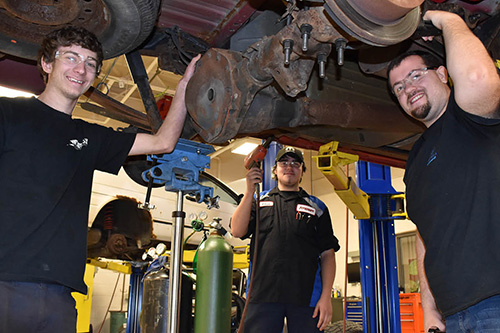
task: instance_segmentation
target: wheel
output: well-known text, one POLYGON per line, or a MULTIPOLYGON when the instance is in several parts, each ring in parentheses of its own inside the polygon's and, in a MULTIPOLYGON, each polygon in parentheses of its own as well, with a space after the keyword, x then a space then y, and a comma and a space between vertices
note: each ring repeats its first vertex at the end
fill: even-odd
POLYGON ((36 60, 39 46, 45 35, 58 28, 68 25, 81 26, 95 33, 103 46, 105 60, 133 50, 143 43, 153 30, 159 12, 160 0, 85 0, 81 1, 69 0, 63 0, 55 1, 48 5, 41 1, 11 0, 4 0, 0 9, 0 52, 27 59, 36 60))

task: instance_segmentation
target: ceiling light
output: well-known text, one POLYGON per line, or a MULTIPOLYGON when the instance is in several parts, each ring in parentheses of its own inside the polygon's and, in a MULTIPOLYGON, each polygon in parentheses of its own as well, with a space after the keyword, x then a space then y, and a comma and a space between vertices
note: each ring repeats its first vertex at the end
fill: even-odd
POLYGON ((243 144, 231 151, 233 153, 243 155, 247 155, 255 149, 255 148, 259 145, 255 143, 245 142, 243 144))
POLYGON ((35 96, 34 94, 25 92, 19 90, 11 89, 6 87, 0 86, 0 97, 30 97, 35 96))

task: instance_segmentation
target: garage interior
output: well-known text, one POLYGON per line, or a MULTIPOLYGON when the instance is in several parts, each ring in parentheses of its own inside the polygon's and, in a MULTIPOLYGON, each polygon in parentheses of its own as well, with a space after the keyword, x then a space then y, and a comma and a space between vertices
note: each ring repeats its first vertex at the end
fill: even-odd
MULTIPOLYGON (((361 294, 360 282, 352 274, 348 277, 345 272, 353 268, 359 272, 359 242, 358 221, 334 191, 333 186, 316 167, 313 157, 318 155, 317 151, 304 149, 305 162, 308 168, 301 183, 302 187, 309 193, 318 197, 329 207, 335 234, 341 243, 341 250, 336 254, 337 262, 337 272, 331 301, 336 303, 336 310, 332 320, 341 321, 344 309, 337 303, 345 297, 351 301, 355 312, 348 312, 348 321, 362 323, 362 314, 358 311, 361 294), (356 282, 348 282, 354 278, 356 282)), ((90 312, 85 314, 80 332, 87 332, 86 325, 91 324, 94 332, 118 332, 126 326, 131 279, 130 268, 121 267, 135 261, 127 259, 128 253, 118 255, 126 260, 116 259, 117 253, 101 253, 99 249, 88 249, 94 252, 87 266, 90 281, 91 293, 83 298, 90 301, 88 307, 90 312)), ((136 199, 140 204, 145 202, 147 187, 134 181, 122 167, 118 176, 111 175, 97 171, 94 178, 89 220, 89 229, 100 212, 104 211, 104 206, 119 196, 136 199)), ((221 146, 214 145, 215 152, 211 154, 210 169, 205 170, 221 181, 238 194, 244 192, 246 171, 244 164, 245 155, 233 153, 232 150, 248 143, 255 145, 263 143, 261 139, 250 137, 234 139, 229 145, 221 146)), ((154 220, 152 232, 156 237, 152 243, 139 250, 135 249, 129 254, 140 260, 136 253, 144 254, 155 248, 158 243, 164 243, 169 249, 172 236, 172 221, 171 214, 176 206, 176 196, 162 187, 157 187, 152 190, 150 202, 156 207, 150 211, 154 220)), ((407 295, 417 291, 415 272, 411 272, 411 263, 416 257, 414 249, 415 226, 410 220, 399 219, 394 223, 400 261, 399 272, 402 283, 398 288, 407 295)), ((229 220, 236 205, 221 200, 219 209, 207 209, 207 205, 185 200, 186 223, 185 234, 186 238, 192 231, 190 218, 206 215, 205 225, 215 218, 221 218, 221 224, 229 231, 229 220)), ((75 110, 74 116, 111 127, 118 128, 126 124, 91 113, 78 106, 75 110)), ((392 185, 397 192, 404 193, 403 169, 391 167, 392 185)), ((202 232, 196 232, 186 244, 184 249, 192 251, 199 245, 202 239, 202 232)), ((249 245, 249 240, 244 241, 229 237, 228 242, 237 249, 249 245)), ((341 167, 346 174, 355 175, 355 166, 341 167)), ((248 274, 248 262, 240 266, 245 275, 248 274)), ((187 262, 185 266, 189 267, 191 263, 187 262)))
MULTIPOLYGON (((140 32, 134 43, 108 48, 102 70, 91 91, 80 99, 73 116, 108 127, 151 132, 158 124, 158 116, 168 111, 169 104, 189 58, 201 53, 205 55, 187 97, 189 114, 182 138, 211 146, 210 167, 205 171, 230 188, 236 196, 245 190, 244 155, 231 152, 244 143, 258 145, 271 136, 280 144, 298 147, 304 151, 307 170, 301 185, 307 192, 318 197, 329 207, 335 234, 342 244, 337 256, 337 271, 332 296, 335 312, 332 321, 347 320, 367 325, 359 308, 363 295, 359 279, 360 261, 359 222, 335 192, 332 184, 314 164, 319 148, 333 141, 339 141, 338 151, 355 155, 362 161, 388 166, 393 192, 404 193, 403 177, 405 162, 412 145, 423 131, 423 127, 404 116, 386 88, 385 67, 393 57, 404 50, 424 48, 418 37, 430 32, 420 24, 420 13, 428 8, 458 12, 477 33, 495 58, 499 58, 498 18, 500 5, 494 1, 448 1, 415 0, 401 10, 401 1, 386 0, 390 24, 377 22, 366 26, 366 18, 357 16, 359 8, 373 10, 365 15, 376 21, 382 10, 366 7, 370 2, 355 1, 361 7, 351 8, 346 0, 303 1, 192 1, 160 0, 149 2, 159 10, 153 27, 143 22, 140 27, 149 33, 140 32), (309 46, 311 52, 291 53, 291 62, 297 64, 296 71, 271 79, 260 72, 262 82, 250 81, 256 77, 224 75, 239 67, 248 58, 252 68, 285 68, 286 52, 281 45, 264 54, 262 44, 274 45, 273 36, 293 36, 300 44, 305 34, 286 31, 292 20, 314 20, 314 28, 334 28, 324 33, 336 36, 325 40, 313 40, 309 46), (219 93, 216 83, 223 82, 225 90, 241 97, 218 100, 213 106, 206 102, 208 91, 219 93), (328 6, 327 14, 338 13, 327 24, 322 21, 324 16, 301 17, 309 8, 328 6), (317 61, 322 50, 327 54, 327 61, 321 65, 317 61), (343 302, 349 301, 352 307, 344 313, 343 302), (241 117, 231 116, 234 109, 240 111, 241 117), (388 30, 381 29, 386 25, 394 27, 388 30), (399 30, 409 30, 400 36, 399 30)), ((119 332, 137 332, 130 325, 130 306, 136 310, 139 305, 131 302, 133 270, 136 266, 144 267, 158 257, 157 247, 172 248, 172 211, 176 210, 176 195, 160 186, 153 187, 149 198, 147 184, 140 176, 145 169, 146 157, 134 160, 116 176, 96 172, 93 185, 89 221, 90 230, 106 204, 122 196, 151 205, 152 229, 144 228, 148 240, 131 249, 111 251, 107 246, 97 242, 89 246, 88 271, 90 294, 80 297, 79 332, 119 332)), ((35 22, 35 9, 24 17, 31 23, 9 21, 19 9, 0 3, 0 30, 0 85, 37 94, 43 90, 43 84, 35 66, 33 49, 46 28, 35 22), (25 46, 22 54, 12 47, 14 38, 25 46), (24 28, 14 32, 12 27, 24 28)), ((418 279, 415 266, 415 226, 409 219, 393 219, 400 308, 401 332, 418 332, 423 323, 418 304, 418 279)), ((227 230, 236 204, 227 194, 222 195, 218 208, 208 209, 205 202, 184 201, 185 221, 184 236, 189 237, 183 248, 192 255, 202 240, 204 232, 193 227, 192 220, 202 220, 206 231, 214 220, 227 230)), ((226 241, 237 249, 239 257, 244 259, 234 268, 248 274, 244 248, 250 243, 228 236, 226 241)), ((357 171, 355 162, 341 167, 343 173, 355 179, 357 171)), ((438 37, 427 49, 441 56, 443 49, 438 37)), ((109 5, 112 1, 84 1, 89 6, 109 5)), ((127 0, 126 4, 134 7, 147 2, 127 0)), ((185 264, 189 271, 193 260, 191 256, 185 264)), ((136 317, 132 323, 137 326, 141 318, 136 317)), ((90 22, 91 18, 86 16, 81 21, 90 22)))

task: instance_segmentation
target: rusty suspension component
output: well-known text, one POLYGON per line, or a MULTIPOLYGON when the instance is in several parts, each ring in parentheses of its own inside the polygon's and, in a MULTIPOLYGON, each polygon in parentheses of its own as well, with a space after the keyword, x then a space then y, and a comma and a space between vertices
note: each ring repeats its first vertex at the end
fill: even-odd
POLYGON ((336 39, 343 37, 329 24, 322 10, 313 9, 296 13, 294 21, 272 37, 266 37, 249 47, 245 53, 219 49, 210 49, 200 60, 193 78, 188 85, 186 93, 186 104, 198 132, 207 142, 223 142, 228 138, 235 137, 247 111, 256 95, 261 89, 270 85, 273 81, 277 82, 286 94, 291 97, 295 97, 301 92, 307 90, 307 83, 309 79, 317 58, 322 59, 319 65, 323 67, 336 39), (307 24, 311 28, 307 29, 307 43, 303 40, 304 32, 300 28, 307 24), (307 51, 302 50, 305 44, 307 51))
MULTIPOLYGON (((411 36, 419 22, 420 11, 418 7, 424 0, 390 0, 380 1, 375 4, 367 0, 357 0, 351 3, 346 0, 326 0, 324 5, 291 13, 293 20, 274 36, 266 37, 250 46, 244 53, 218 49, 210 49, 198 63, 196 73, 188 85, 186 93, 186 104, 196 130, 206 142, 223 143, 241 133, 241 127, 254 100, 258 94, 274 82, 294 101, 301 92, 306 90, 314 67, 317 61, 320 78, 324 78, 327 59, 334 45, 337 55, 337 65, 344 65, 344 51, 350 41, 358 41, 377 46, 385 46, 397 43, 411 36)), ((290 123, 302 123, 298 119, 310 118, 307 122, 315 122, 306 109, 301 110, 295 109, 295 115, 290 123)), ((368 114, 355 119, 373 119, 368 114)), ((365 112, 374 108, 368 106, 360 111, 365 112)), ((340 118, 353 119, 349 116, 340 118)), ((346 112, 350 112, 351 108, 347 108, 346 112)), ((270 118, 264 117, 262 122, 270 118)))

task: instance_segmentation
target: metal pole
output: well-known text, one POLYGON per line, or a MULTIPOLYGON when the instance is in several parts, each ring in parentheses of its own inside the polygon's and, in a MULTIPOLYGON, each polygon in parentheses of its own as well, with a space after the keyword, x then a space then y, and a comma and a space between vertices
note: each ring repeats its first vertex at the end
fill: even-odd
POLYGON ((374 251, 373 250, 374 256, 374 262, 375 266, 374 270, 375 274, 374 273, 375 281, 375 293, 377 301, 375 304, 376 305, 377 321, 377 332, 383 333, 383 328, 382 305, 381 292, 380 277, 380 270, 381 268, 379 256, 380 254, 380 249, 378 237, 378 221, 374 221, 372 224, 373 231, 372 232, 374 251))
MULTIPOLYGON (((390 322, 392 315, 391 308, 389 300, 390 300, 389 293, 389 285, 388 266, 390 266, 390 261, 388 257, 387 250, 387 246, 385 237, 384 226, 380 225, 381 230, 380 231, 381 253, 384 264, 379 274, 384 277, 384 283, 388 286, 380 290, 384 292, 384 302, 380 303, 385 306, 384 312, 387 317, 386 322, 388 323, 387 328, 387 333, 392 333, 392 326, 390 322)), ((388 222, 384 222, 385 224, 390 223, 388 222)))
POLYGON ((183 212, 183 194, 180 189, 177 193, 177 211, 172 212, 172 217, 174 218, 172 231, 171 244, 170 264, 169 287, 169 299, 168 310, 169 314, 168 319, 168 333, 178 333, 180 318, 180 307, 181 285, 182 256, 183 252, 183 238, 185 212, 183 212))

